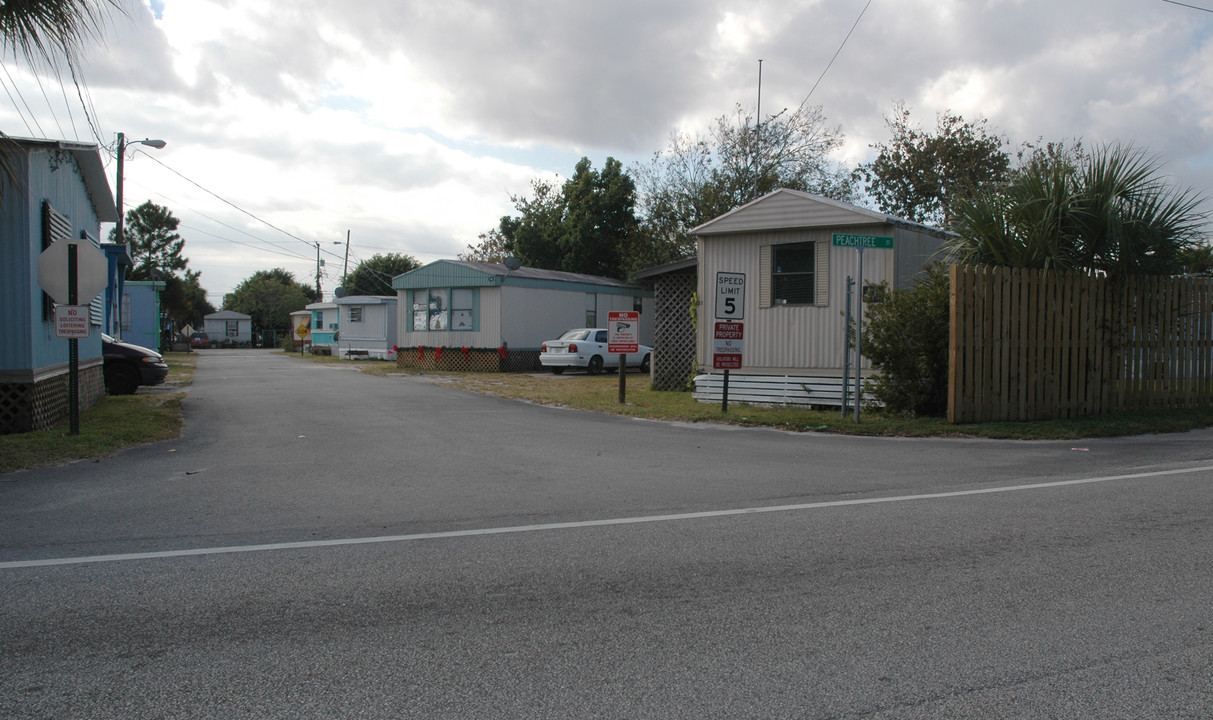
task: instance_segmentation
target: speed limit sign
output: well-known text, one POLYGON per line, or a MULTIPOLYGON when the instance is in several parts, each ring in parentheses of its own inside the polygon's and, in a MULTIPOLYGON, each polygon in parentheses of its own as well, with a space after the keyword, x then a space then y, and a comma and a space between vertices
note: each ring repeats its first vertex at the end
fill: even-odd
POLYGON ((744 320, 745 273, 718 272, 716 285, 717 289, 715 309, 715 318, 722 320, 744 320))

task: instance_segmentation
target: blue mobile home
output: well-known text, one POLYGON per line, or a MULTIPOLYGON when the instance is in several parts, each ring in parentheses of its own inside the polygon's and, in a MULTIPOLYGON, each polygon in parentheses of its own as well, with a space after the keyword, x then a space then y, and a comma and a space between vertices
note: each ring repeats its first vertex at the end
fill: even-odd
MULTIPOLYGON (((100 249, 100 223, 117 221, 114 201, 97 146, 82 143, 50 140, 0 138, 0 152, 9 171, 0 172, 0 309, 0 434, 50 428, 68 414, 69 340, 55 337, 53 301, 43 293, 38 278, 39 255, 54 241, 62 239, 87 239, 100 249)), ((92 303, 90 336, 78 341, 81 409, 88 407, 104 396, 100 331, 105 320, 105 297, 92 303)))

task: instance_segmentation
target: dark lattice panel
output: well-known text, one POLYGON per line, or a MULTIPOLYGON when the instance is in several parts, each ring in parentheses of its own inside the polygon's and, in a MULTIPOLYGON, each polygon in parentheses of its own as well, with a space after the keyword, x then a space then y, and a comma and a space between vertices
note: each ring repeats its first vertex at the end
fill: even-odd
POLYGON ((531 372, 543 370, 539 360, 539 350, 518 351, 514 350, 506 350, 504 356, 496 349, 479 349, 469 348, 466 353, 460 348, 413 347, 400 349, 397 354, 397 367, 441 371, 492 372, 531 372))
POLYGON ((695 366, 696 350, 695 330, 691 315, 691 302, 696 287, 697 275, 694 268, 686 271, 666 274, 655 278, 654 297, 655 303, 654 350, 651 362, 652 366, 653 389, 667 391, 689 390, 689 380, 698 372, 695 366))
MULTIPOLYGON (((0 384, 0 434, 5 434, 49 429, 68 417, 70 409, 69 400, 69 377, 66 372, 31 385, 27 383, 12 383, 0 384)), ((102 367, 96 366, 79 370, 79 395, 81 411, 90 408, 105 395, 102 367)))

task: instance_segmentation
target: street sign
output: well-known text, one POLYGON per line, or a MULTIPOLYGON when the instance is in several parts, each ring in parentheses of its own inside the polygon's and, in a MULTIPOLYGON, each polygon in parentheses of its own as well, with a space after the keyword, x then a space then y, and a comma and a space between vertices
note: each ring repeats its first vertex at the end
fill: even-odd
POLYGON ((713 368, 730 370, 742 368, 742 363, 744 340, 744 324, 740 322, 715 322, 714 329, 713 368))
POLYGON ((296 335, 302 340, 306 339, 310 333, 310 330, 307 324, 302 324, 297 326, 295 330, 296 335))
POLYGON ((640 319, 639 312, 631 311, 609 311, 608 316, 608 352, 614 354, 639 353, 639 339, 640 319))
POLYGON ((59 338, 74 339, 83 339, 89 337, 91 327, 90 318, 90 307, 86 305, 56 305, 54 314, 55 336, 59 338))
POLYGON ((108 262, 103 252, 87 240, 61 240, 55 242, 40 254, 38 261, 38 273, 39 285, 56 303, 65 304, 73 301, 69 296, 68 255, 70 245, 77 245, 77 303, 88 303, 106 289, 108 277, 108 262))
POLYGON ((888 236, 853 235, 836 233, 832 235, 832 242, 833 246, 863 248, 894 249, 894 237, 888 236))
POLYGON ((744 319, 745 273, 717 272, 716 289, 715 318, 720 320, 737 321, 744 319))

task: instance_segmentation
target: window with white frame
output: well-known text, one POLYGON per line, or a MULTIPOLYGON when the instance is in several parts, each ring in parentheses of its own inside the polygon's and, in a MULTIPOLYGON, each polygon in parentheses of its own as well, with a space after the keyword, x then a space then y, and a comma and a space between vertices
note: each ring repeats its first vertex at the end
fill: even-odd
POLYGON ((476 290, 464 288, 430 288, 413 290, 412 312, 413 316, 412 331, 475 331, 475 314, 476 290))

